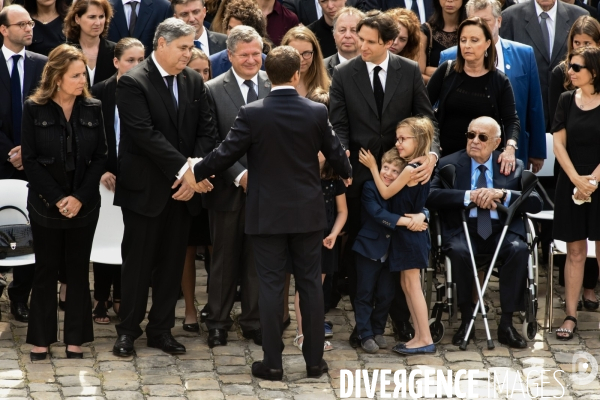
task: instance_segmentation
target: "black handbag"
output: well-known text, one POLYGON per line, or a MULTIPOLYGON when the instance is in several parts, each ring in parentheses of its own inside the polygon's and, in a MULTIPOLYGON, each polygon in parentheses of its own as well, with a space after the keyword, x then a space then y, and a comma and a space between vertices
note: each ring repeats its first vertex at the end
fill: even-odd
POLYGON ((21 209, 13 206, 0 207, 0 212, 7 209, 12 209, 21 213, 24 217, 26 221, 26 224, 7 225, 0 225, 0 259, 4 259, 8 257, 13 257, 31 254, 34 253, 33 240, 29 218, 21 209))

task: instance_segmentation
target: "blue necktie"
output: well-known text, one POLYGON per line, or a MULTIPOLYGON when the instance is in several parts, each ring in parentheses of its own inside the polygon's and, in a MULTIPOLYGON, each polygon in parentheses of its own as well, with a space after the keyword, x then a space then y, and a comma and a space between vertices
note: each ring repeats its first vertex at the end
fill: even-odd
POLYGON ((411 11, 414 12, 419 20, 420 22, 420 15, 418 5, 416 0, 412 0, 411 11))
MULTIPOLYGON (((486 241, 492 233, 492 226, 490 210, 488 209, 477 208, 477 233, 486 241)), ((487 184, 485 174, 487 167, 484 165, 479 165, 478 168, 480 170, 480 174, 477 181, 477 188, 487 188, 487 184)))
POLYGON ((202 44, 199 40, 194 40, 194 46, 199 49, 203 51, 202 44))
POLYGON ((13 64, 12 72, 10 81, 11 91, 12 114, 13 132, 13 137, 14 145, 17 146, 21 144, 21 130, 22 110, 23 104, 21 82, 20 75, 18 69, 18 63, 21 57, 18 53, 12 56, 13 64))

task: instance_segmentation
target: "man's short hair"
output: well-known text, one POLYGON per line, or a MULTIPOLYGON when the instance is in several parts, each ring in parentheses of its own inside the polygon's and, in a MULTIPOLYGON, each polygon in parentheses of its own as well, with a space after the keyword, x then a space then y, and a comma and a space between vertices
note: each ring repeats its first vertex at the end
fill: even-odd
POLYGON ((493 118, 485 116, 484 116, 473 119, 469 124, 468 129, 470 130, 472 125, 475 123, 482 123, 493 128, 495 135, 491 137, 490 138, 490 139, 497 138, 501 138, 501 128, 497 121, 493 118))
POLYGON ((199 1, 201 2, 201 6, 203 7, 205 6, 204 1, 205 0, 170 0, 173 11, 176 5, 187 5, 187 4, 195 1, 199 1))
POLYGON ((20 10, 26 11, 25 8, 20 5, 16 4, 12 5, 8 5, 3 8, 0 12, 0 26, 5 25, 8 29, 8 25, 10 25, 9 18, 8 20, 8 15, 11 10, 22 9, 20 10))
POLYGON ((399 27, 395 20, 390 16, 378 10, 371 10, 366 14, 364 18, 359 21, 357 25, 357 33, 364 26, 377 30, 379 34, 379 38, 385 43, 395 40, 399 33, 399 27))
POLYGON ((260 44, 260 48, 263 49, 263 42, 262 38, 256 30, 252 27, 243 25, 240 25, 235 27, 231 30, 229 35, 226 40, 227 48, 230 52, 235 52, 235 51, 239 42, 250 43, 256 41, 260 44))
POLYGON ((339 18, 344 15, 349 15, 358 17, 359 21, 365 18, 365 13, 364 13, 356 8, 350 6, 346 6, 346 7, 341 8, 336 14, 333 20, 333 27, 334 31, 336 29, 336 25, 339 18))
POLYGON ((383 166, 384 162, 385 163, 391 164, 397 167, 401 168, 404 163, 405 163, 400 156, 398 150, 394 147, 383 154, 381 162, 383 166))
POLYGON ((469 0, 466 4, 466 11, 468 16, 473 16, 473 12, 484 10, 491 6, 492 13, 495 19, 501 17, 502 8, 501 4, 496 0, 469 0))
POLYGON ((172 17, 167 19, 160 23, 156 29, 153 41, 153 49, 156 50, 158 46, 158 41, 162 36, 166 41, 167 45, 178 38, 191 35, 195 35, 196 32, 194 27, 185 23, 181 20, 172 17))
POLYGON ((267 56, 265 62, 265 69, 269 79, 273 85, 281 85, 291 81, 295 73, 300 71, 301 57, 298 51, 294 48, 290 46, 279 46, 272 50, 267 56))

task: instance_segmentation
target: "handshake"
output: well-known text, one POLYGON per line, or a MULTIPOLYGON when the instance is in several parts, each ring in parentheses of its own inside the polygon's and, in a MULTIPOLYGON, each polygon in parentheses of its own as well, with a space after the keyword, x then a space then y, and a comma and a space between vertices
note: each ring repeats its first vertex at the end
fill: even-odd
POLYGON ((200 158, 188 158, 188 168, 183 175, 183 176, 175 181, 172 187, 173 190, 179 186, 179 190, 172 196, 174 200, 187 201, 191 199, 195 193, 206 193, 212 190, 213 186, 208 179, 198 182, 197 183, 193 171, 195 165, 203 159, 200 158))

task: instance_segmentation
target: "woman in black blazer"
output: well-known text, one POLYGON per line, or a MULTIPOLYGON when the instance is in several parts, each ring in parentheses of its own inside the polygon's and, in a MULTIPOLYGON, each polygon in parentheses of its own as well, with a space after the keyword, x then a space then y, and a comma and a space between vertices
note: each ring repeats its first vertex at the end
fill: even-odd
POLYGON ((502 142, 505 148, 498 161, 501 165, 500 171, 507 175, 516 168, 515 152, 520 132, 520 124, 516 111, 513 89, 506 75, 496 69, 496 54, 491 33, 487 25, 482 19, 477 17, 464 20, 458 28, 459 48, 456 61, 450 65, 443 63, 431 77, 427 89, 431 104, 439 103, 436 115, 440 131, 441 156, 445 156, 466 148, 467 141, 466 134, 469 124, 473 119, 483 116, 493 117, 502 128, 502 142))
POLYGON ((31 308, 26 342, 33 345, 30 356, 32 361, 45 359, 50 345, 56 341, 57 324, 56 315, 57 300, 56 291, 57 272, 63 262, 66 266, 66 274, 68 284, 64 325, 64 339, 67 358, 82 358, 81 344, 94 340, 92 324, 89 314, 91 308, 89 290, 88 268, 94 234, 99 214, 100 198, 98 183, 105 168, 107 148, 100 101, 92 99, 87 89, 85 58, 81 52, 69 45, 63 43, 50 53, 39 88, 24 104, 22 130, 22 146, 23 162, 29 183, 28 208, 35 247, 36 266, 31 298, 31 308))
POLYGON ((111 4, 106 0, 90 0, 75 2, 71 7, 64 21, 64 32, 67 39, 67 42, 81 49, 87 59, 88 87, 105 80, 115 74, 116 70, 113 61, 114 55, 115 43, 105 39, 113 13, 111 4))
MULTIPOLYGON (((128 37, 120 40, 116 45, 115 49, 114 64, 117 68, 117 73, 105 80, 93 86, 91 90, 93 96, 102 102, 102 109, 108 149, 108 157, 105 169, 100 181, 108 190, 115 191, 115 187, 118 163, 117 164, 118 142, 120 135, 118 114, 116 108, 116 92, 117 82, 120 77, 143 60, 145 51, 143 44, 137 39, 128 37)), ((94 322, 101 324, 107 324, 111 322, 107 312, 110 305, 109 301, 111 285, 113 289, 112 302, 114 311, 118 316, 121 296, 121 265, 113 265, 93 263, 94 277, 94 310, 92 314, 94 322)))

